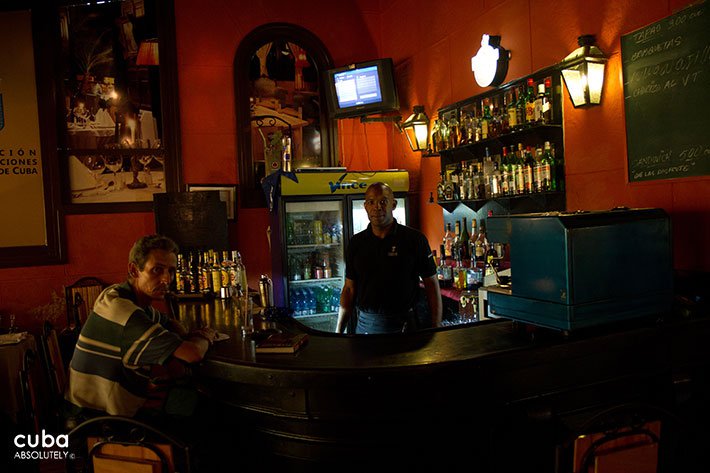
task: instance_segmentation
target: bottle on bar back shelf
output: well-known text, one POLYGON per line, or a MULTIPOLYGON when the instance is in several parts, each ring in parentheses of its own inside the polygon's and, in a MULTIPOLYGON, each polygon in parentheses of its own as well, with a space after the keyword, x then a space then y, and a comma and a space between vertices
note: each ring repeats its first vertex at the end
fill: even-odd
POLYGON ((486 252, 488 247, 487 237, 486 237, 484 221, 481 219, 478 232, 475 243, 475 256, 477 264, 485 263, 484 258, 486 252))
POLYGON ((453 148, 458 146, 460 140, 459 133, 459 123, 455 112, 451 114, 451 115, 448 121, 449 135, 449 148, 453 148))
POLYGON ((514 91, 512 90, 508 92, 508 100, 506 113, 508 114, 508 131, 513 131, 517 130, 518 126, 517 118, 516 105, 517 103, 514 91))
POLYGON ((515 151, 516 161, 516 174, 515 178, 516 182, 516 190, 517 194, 521 194, 525 193, 525 169, 524 154, 521 142, 518 145, 517 151, 515 151))
POLYGON ((453 233, 451 229, 451 223, 446 223, 445 232, 443 238, 442 245, 444 249, 442 255, 446 260, 450 260, 452 258, 453 252, 454 237, 453 233))
POLYGON ((507 152, 507 147, 503 145, 502 150, 502 154, 499 168, 500 174, 500 191, 501 195, 509 195, 509 164, 507 152))
POLYGON ((440 287, 445 288, 451 287, 453 281, 452 276, 451 267, 447 264, 446 259, 444 255, 444 245, 441 245, 440 250, 440 257, 438 262, 437 271, 437 278, 439 281, 440 287))
POLYGON ((470 258, 469 249, 470 238, 467 227, 467 219, 468 218, 464 217, 460 234, 460 245, 461 259, 463 261, 468 261, 470 258))
POLYGON ((440 149, 440 139, 441 141, 440 132, 440 127, 439 120, 436 118, 432 127, 431 135, 432 145, 432 149, 434 153, 438 153, 440 149))
POLYGON ((537 123, 543 123, 543 105, 545 97, 545 86, 543 81, 537 85, 537 95, 534 102, 534 121, 537 123))
POLYGON ((543 86, 543 90, 544 94, 543 96, 542 113, 542 122, 546 124, 552 123, 552 105, 550 99, 551 79, 552 78, 548 77, 544 79, 543 86))
POLYGON ((544 144, 544 150, 542 158, 542 168, 543 190, 553 192, 557 191, 556 164, 551 151, 550 142, 546 141, 544 144))
POLYGON ((445 176, 444 172, 440 172, 440 180, 437 185, 437 201, 441 201, 446 200, 446 185, 445 176))
POLYGON ((475 215, 473 219, 472 217, 470 240, 469 241, 469 265, 471 268, 475 267, 476 261, 476 241, 478 236, 475 215))
POLYGON ((452 249, 452 256, 456 262, 460 259, 461 247, 460 249, 461 239, 461 224, 459 220, 456 220, 455 225, 454 239, 452 249))
POLYGON ((488 103, 488 99, 483 99, 481 103, 482 112, 481 123, 481 141, 489 138, 491 127, 492 117, 490 112, 490 108, 488 103))
MULTIPOLYGON (((199 263, 194 253, 190 252, 189 257, 189 264, 187 270, 188 275, 189 279, 189 293, 197 293, 201 292, 200 287, 199 263)), ((187 289, 188 284, 186 284, 187 289)))
POLYGON ((542 160, 542 148, 536 148, 534 157, 533 178, 533 192, 542 192, 543 186, 543 180, 542 171, 543 167, 542 160))
POLYGON ((535 122, 534 118, 535 96, 534 87, 534 83, 532 78, 528 78, 527 83, 527 90, 525 108, 525 121, 526 125, 531 125, 535 122))
POLYGON ((530 146, 527 146, 525 150, 524 159, 524 165, 525 193, 532 193, 534 190, 533 186, 534 184, 534 178, 533 174, 534 164, 534 160, 532 152, 530 146))
POLYGON ((516 88, 517 95, 518 97, 516 103, 516 114, 517 130, 523 129, 526 123, 525 121, 526 111, 526 94, 523 86, 516 88))

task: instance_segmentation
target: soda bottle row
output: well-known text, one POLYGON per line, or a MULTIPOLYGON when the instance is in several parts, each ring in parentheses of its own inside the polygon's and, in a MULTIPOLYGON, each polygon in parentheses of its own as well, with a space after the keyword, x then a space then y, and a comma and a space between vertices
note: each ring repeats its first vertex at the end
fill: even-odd
POLYGON ((294 215, 290 214, 287 216, 286 229, 286 237, 288 245, 318 245, 339 244, 342 240, 342 224, 338 221, 334 222, 321 218, 294 218, 294 215))
POLYGON ((211 249, 204 251, 191 251, 178 254, 174 291, 178 294, 208 294, 217 297, 226 297, 241 293, 246 294, 248 290, 246 269, 242 261, 240 253, 236 250, 232 250, 231 254, 226 250, 221 252, 211 249))
POLYGON ((289 277, 291 281, 307 280, 314 279, 327 279, 337 276, 337 266, 330 263, 337 260, 335 253, 330 251, 319 251, 308 253, 296 254, 289 256, 289 277))
POLYGON ((442 172, 440 181, 437 185, 437 197, 439 201, 462 200, 481 200, 504 196, 511 196, 543 192, 554 192, 560 190, 561 184, 558 176, 562 175, 552 142, 545 141, 543 146, 531 147, 518 142, 517 149, 513 146, 503 146, 501 155, 491 156, 487 147, 482 162, 469 162, 460 164, 449 174, 442 172))
POLYGON ((548 77, 537 83, 529 77, 526 85, 511 88, 491 97, 484 98, 478 103, 474 103, 449 112, 435 120, 432 130, 433 151, 438 152, 519 131, 532 126, 553 123, 552 88, 551 78, 548 77))
POLYGON ((290 306, 294 312, 294 316, 303 316, 330 313, 337 313, 340 305, 340 296, 341 288, 334 285, 317 285, 315 286, 292 288, 290 291, 290 306))

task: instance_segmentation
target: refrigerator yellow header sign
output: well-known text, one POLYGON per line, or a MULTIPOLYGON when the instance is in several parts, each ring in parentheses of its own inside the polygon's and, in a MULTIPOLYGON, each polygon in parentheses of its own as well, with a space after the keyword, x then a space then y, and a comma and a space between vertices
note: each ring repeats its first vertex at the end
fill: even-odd
POLYGON ((368 186, 377 182, 383 182, 389 185, 394 192, 407 192, 409 188, 409 180, 408 171, 404 170, 398 171, 349 172, 306 172, 296 173, 298 184, 287 177, 281 176, 281 195, 329 195, 364 194, 368 186))

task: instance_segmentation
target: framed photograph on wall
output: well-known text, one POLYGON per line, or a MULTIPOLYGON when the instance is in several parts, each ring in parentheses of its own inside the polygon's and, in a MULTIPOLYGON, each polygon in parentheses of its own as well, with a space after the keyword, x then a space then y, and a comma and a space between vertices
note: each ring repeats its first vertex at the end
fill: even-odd
POLYGON ((62 119, 58 129, 64 208, 67 213, 96 213, 152 210, 153 195, 180 189, 179 127, 174 104, 178 103, 176 95, 174 46, 173 3, 155 0, 93 3, 82 4, 62 0, 57 10, 60 36, 57 47, 60 60, 57 105, 62 119))
POLYGON ((187 192, 202 191, 218 191, 220 195, 221 200, 226 203, 228 221, 232 222, 236 222, 237 194, 237 185, 206 184, 187 184, 187 192))

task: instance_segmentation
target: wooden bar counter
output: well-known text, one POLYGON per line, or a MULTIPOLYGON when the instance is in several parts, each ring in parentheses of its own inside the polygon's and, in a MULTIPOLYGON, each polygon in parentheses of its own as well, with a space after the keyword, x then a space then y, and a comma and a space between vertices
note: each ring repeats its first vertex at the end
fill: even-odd
POLYGON ((555 332, 527 327, 503 319, 395 335, 348 336, 311 331, 291 318, 268 321, 255 317, 256 328, 309 333, 309 343, 295 354, 255 354, 253 340, 243 338, 230 302, 216 300, 212 303, 180 303, 180 319, 192 324, 204 322, 231 336, 216 344, 196 371, 197 379, 225 415, 215 421, 215 428, 224 433, 226 444, 244 448, 246 462, 288 466, 286 471, 379 466, 387 465, 395 471, 421 467, 473 471, 571 471, 574 438, 601 412, 622 405, 644 417, 663 420, 662 460, 680 471, 692 471, 700 427, 707 418, 710 316, 643 319, 563 335, 555 332))

